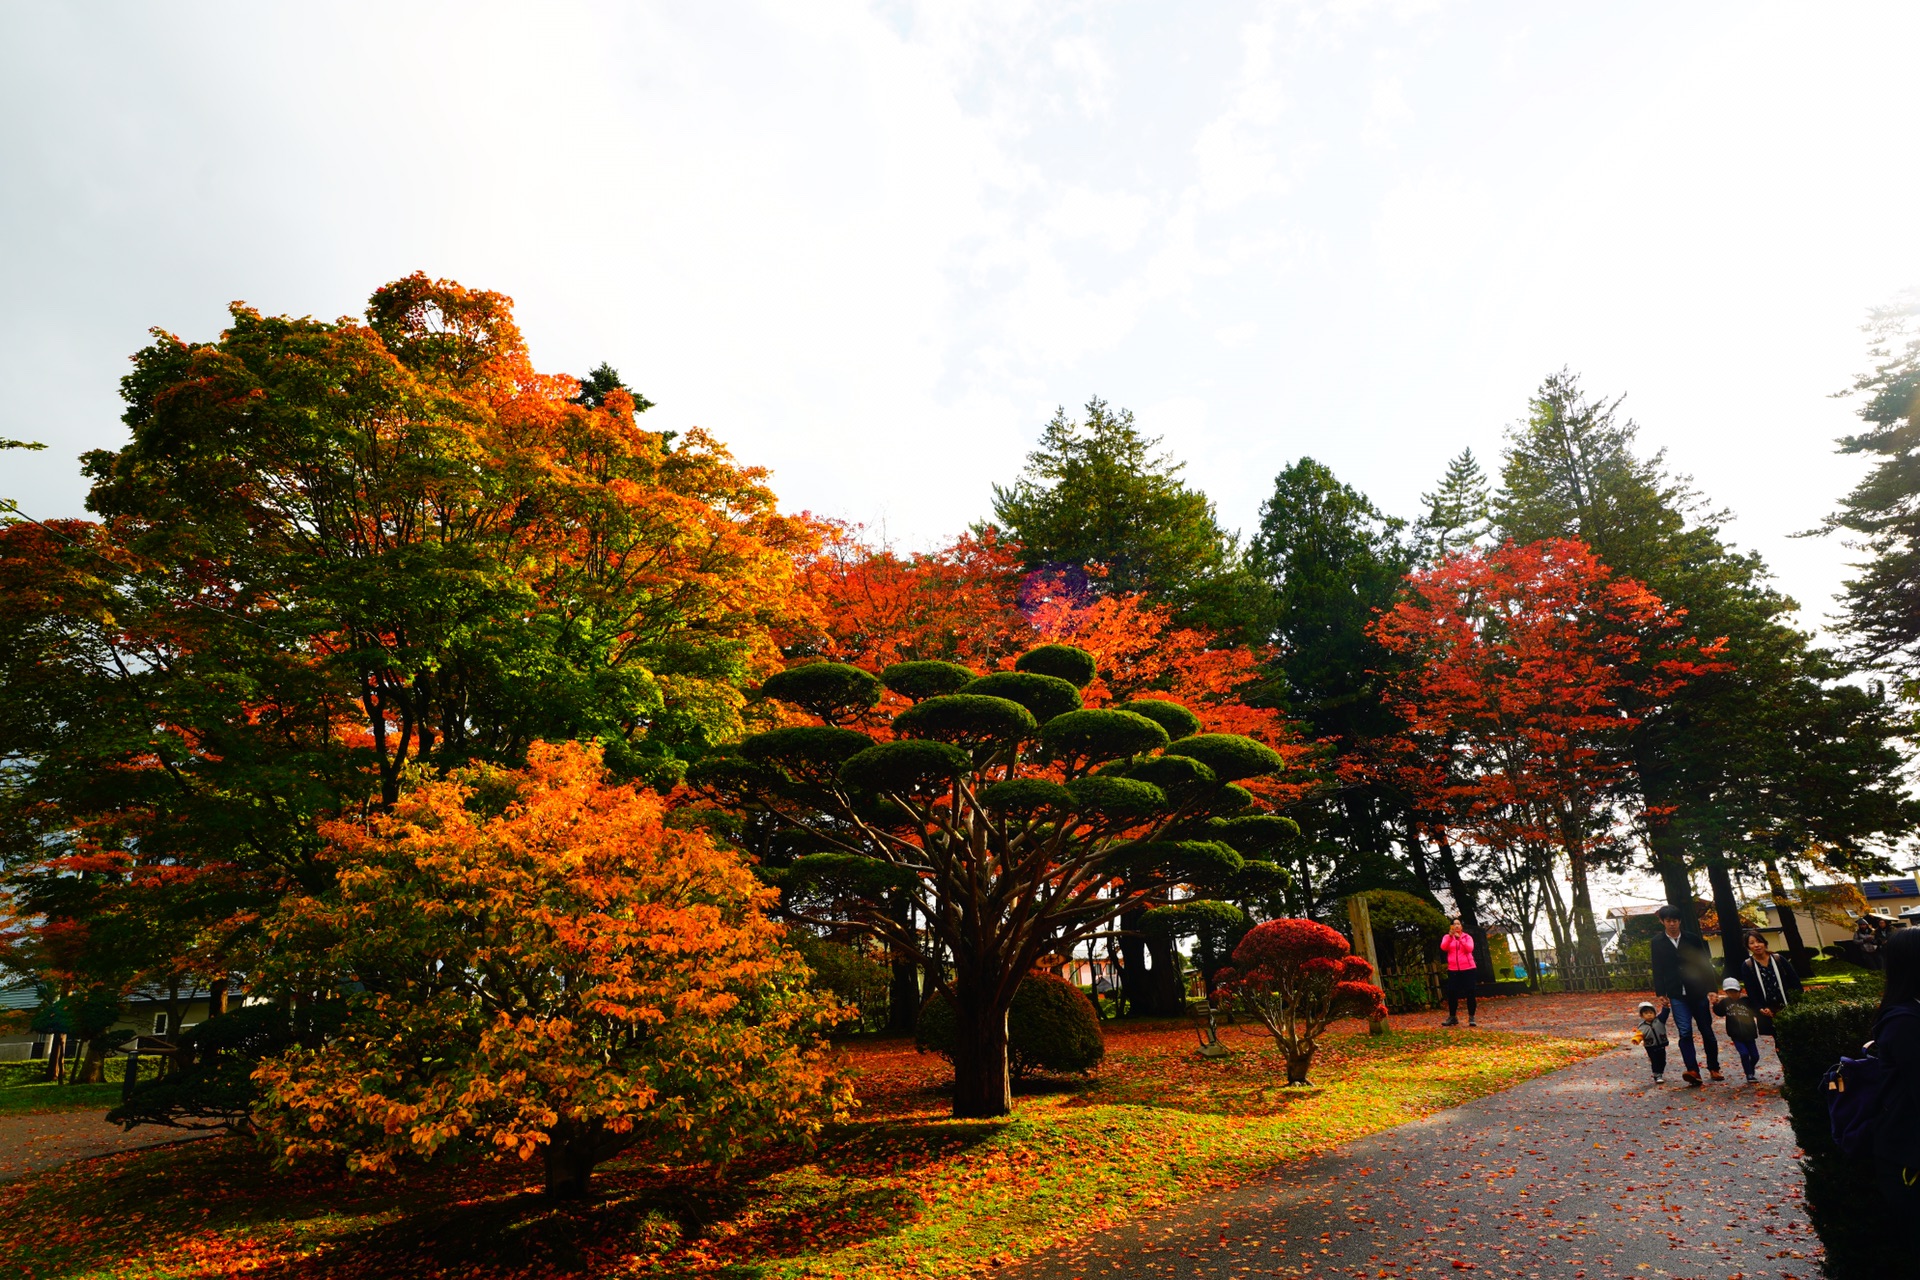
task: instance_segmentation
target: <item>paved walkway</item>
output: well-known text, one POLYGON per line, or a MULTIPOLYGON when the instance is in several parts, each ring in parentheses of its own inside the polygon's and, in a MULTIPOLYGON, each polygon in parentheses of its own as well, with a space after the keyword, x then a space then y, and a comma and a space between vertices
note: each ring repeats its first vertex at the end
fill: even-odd
POLYGON ((140 1126, 127 1133, 104 1121, 105 1109, 0 1117, 0 1184, 77 1160, 201 1136, 156 1126, 140 1126))
POLYGON ((1667 1085, 1652 1086, 1643 1052, 1629 1045, 1631 997, 1522 997, 1482 1003, 1481 1026, 1590 1035, 1615 1041, 1616 1048, 1592 1060, 1453 1110, 1371 1137, 1264 1181, 1112 1229, 1084 1247, 1040 1255, 1008 1270, 1023 1280, 1153 1277, 1332 1276, 1400 1277, 1482 1271, 1492 1276, 1601 1278, 1665 1276, 1695 1280, 1817 1280, 1819 1247, 1803 1211, 1795 1145, 1778 1092, 1779 1072, 1767 1041, 1758 1086, 1742 1085, 1736 1061, 1728 1081, 1691 1090, 1679 1083, 1677 1045, 1667 1085))

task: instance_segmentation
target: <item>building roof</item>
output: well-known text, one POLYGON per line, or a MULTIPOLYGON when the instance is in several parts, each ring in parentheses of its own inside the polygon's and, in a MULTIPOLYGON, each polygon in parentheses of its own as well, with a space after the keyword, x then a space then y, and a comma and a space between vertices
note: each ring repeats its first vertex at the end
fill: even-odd
POLYGON ((1865 897, 1870 901, 1878 899, 1920 897, 1920 884, 1912 877, 1887 880, 1871 881, 1860 881, 1860 887, 1865 897))

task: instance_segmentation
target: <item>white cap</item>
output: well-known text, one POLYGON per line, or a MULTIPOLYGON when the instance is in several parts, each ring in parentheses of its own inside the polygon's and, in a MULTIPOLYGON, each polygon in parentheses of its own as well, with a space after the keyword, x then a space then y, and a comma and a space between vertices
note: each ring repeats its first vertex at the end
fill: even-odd
POLYGON ((1743 990, 1743 985, 1741 981, 1735 978, 1728 978, 1723 981, 1722 988, 1723 991, 1736 991, 1743 990))

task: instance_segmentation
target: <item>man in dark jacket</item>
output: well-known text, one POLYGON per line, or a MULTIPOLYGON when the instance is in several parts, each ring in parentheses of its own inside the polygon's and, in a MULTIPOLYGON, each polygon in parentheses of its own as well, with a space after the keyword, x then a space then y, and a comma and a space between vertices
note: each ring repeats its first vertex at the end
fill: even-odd
POLYGON ((1708 1072, 1715 1081, 1723 1079, 1719 1064, 1718 1043, 1713 1027, 1713 1016, 1709 1001, 1717 988, 1710 951, 1698 934, 1683 934, 1678 909, 1666 904, 1655 913, 1663 927, 1663 934, 1654 938, 1651 945, 1653 992, 1662 999, 1663 1010, 1671 1010, 1684 1066, 1682 1079, 1692 1087, 1702 1083, 1691 1032, 1697 1022, 1705 1052, 1708 1072))

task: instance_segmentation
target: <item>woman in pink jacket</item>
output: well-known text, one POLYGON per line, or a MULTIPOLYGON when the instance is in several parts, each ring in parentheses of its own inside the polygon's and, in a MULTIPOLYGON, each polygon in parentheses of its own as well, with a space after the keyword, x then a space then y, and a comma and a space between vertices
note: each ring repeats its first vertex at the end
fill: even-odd
POLYGON ((1463 995, 1467 1002, 1469 1027, 1476 1026, 1477 1001, 1476 996, 1478 969, 1473 938, 1466 933, 1460 920, 1454 919, 1440 944, 1448 962, 1444 990, 1448 1005, 1448 1016, 1442 1026, 1456 1026, 1459 1001, 1463 995))

